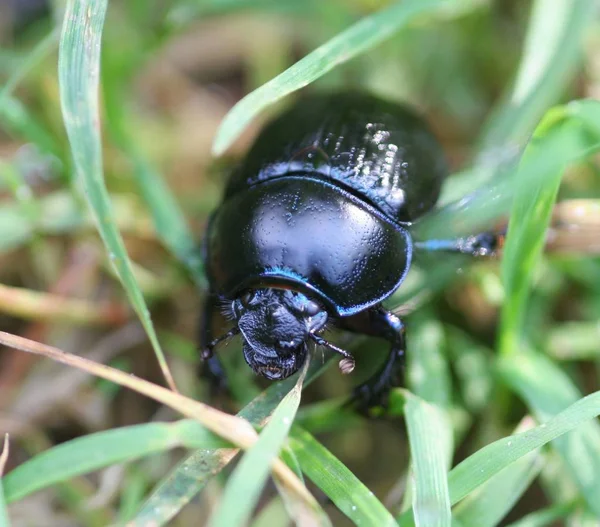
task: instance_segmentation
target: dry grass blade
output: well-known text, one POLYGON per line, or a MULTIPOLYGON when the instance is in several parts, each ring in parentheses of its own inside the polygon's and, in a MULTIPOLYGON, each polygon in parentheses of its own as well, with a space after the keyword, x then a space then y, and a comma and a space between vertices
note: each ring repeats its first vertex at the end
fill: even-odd
POLYGON ((38 320, 62 321, 90 325, 116 325, 123 324, 127 319, 127 310, 122 304, 93 302, 47 293, 37 292, 22 288, 12 287, 0 284, 0 312, 27 319, 38 320))
MULTIPOLYGON (((243 449, 248 449, 256 442, 258 435, 252 426, 244 419, 226 414, 200 402, 193 400, 167 389, 108 366, 66 353, 59 349, 4 332, 0 332, 0 343, 15 349, 44 356, 56 361, 88 372, 94 375, 131 389, 149 397, 178 411, 183 415, 197 420, 208 429, 243 449)), ((273 461, 272 470, 284 487, 301 501, 307 503, 307 508, 315 510, 318 506, 316 501, 293 471, 279 459, 273 461)))

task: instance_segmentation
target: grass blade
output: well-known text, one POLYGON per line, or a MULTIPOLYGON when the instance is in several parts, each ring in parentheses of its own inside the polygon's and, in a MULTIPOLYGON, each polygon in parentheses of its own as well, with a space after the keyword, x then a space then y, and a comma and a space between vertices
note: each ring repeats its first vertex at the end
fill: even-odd
POLYGON ((213 153, 220 156, 242 132, 252 119, 269 105, 289 94, 309 84, 337 66, 383 42, 404 26, 412 22, 417 16, 445 9, 460 9, 463 4, 469 5, 474 2, 460 2, 455 6, 448 6, 447 0, 405 0, 393 4, 389 7, 364 18, 348 29, 340 33, 299 61, 282 73, 245 97, 233 107, 223 121, 214 140, 213 153))
MULTIPOLYGON (((474 453, 451 470, 448 476, 448 483, 451 505, 455 505, 491 478, 513 463, 535 450, 573 430, 600 415, 600 390, 580 399, 566 409, 536 428, 500 439, 486 446, 474 453)), ((404 526, 412 524, 412 509, 402 514, 398 521, 404 526)))
POLYGON ((523 144, 528 138, 543 115, 550 106, 557 103, 565 88, 571 80, 583 55, 583 37, 592 20, 595 8, 594 3, 586 0, 535 0, 532 6, 523 53, 514 85, 502 105, 494 111, 480 141, 483 148, 497 149, 504 148, 510 143, 517 145, 523 144))
POLYGON ((110 256, 111 261, 148 335, 168 385, 176 392, 176 387, 154 329, 142 294, 135 279, 123 241, 115 223, 114 215, 103 177, 98 101, 101 36, 108 0, 70 0, 66 8, 59 50, 59 82, 63 117, 70 143, 77 177, 81 181, 88 203, 94 214, 98 229, 110 256))
POLYGON ((82 475, 111 465, 131 461, 155 453, 178 447, 195 448, 217 448, 227 443, 211 433, 203 426, 192 420, 183 420, 172 423, 152 423, 114 429, 84 436, 58 445, 38 455, 14 469, 4 478, 5 494, 7 502, 13 502, 33 493, 76 476, 82 475))
MULTIPOLYGON (((239 447, 249 449, 254 443, 258 437, 253 427, 244 419, 224 413, 204 404, 139 378, 134 377, 114 368, 74 355, 66 353, 56 348, 0 331, 0 343, 15 349, 40 355, 87 372, 104 379, 128 388, 168 406, 186 416, 197 420, 208 429, 239 447)), ((294 494, 296 500, 306 502, 308 508, 314 507, 315 500, 291 469, 277 458, 273 463, 273 471, 286 483, 290 493, 294 494)))
POLYGON ((522 519, 508 525, 507 527, 545 527, 549 525, 564 524, 559 522, 564 521, 565 517, 570 514, 576 509, 576 502, 570 502, 568 503, 563 503, 550 507, 536 511, 525 516, 522 519))
POLYGON ((441 408, 449 407, 452 390, 450 373, 446 358, 443 352, 444 338, 441 324, 426 313, 411 317, 411 351, 407 356, 409 385, 411 392, 418 397, 441 408))
MULTIPOLYGON (((276 458, 288 434, 300 403, 302 386, 306 372, 307 362, 294 387, 283 399, 277 407, 268 423, 261 433, 258 440, 251 449, 247 451, 231 476, 218 506, 209 520, 209 527, 227 527, 231 525, 243 525, 247 524, 269 474, 272 461, 276 458)), ((321 514, 321 518, 311 515, 313 524, 324 525, 329 524, 321 514)), ((309 515, 306 525, 311 524, 311 519, 309 515)))
POLYGON ((290 443, 304 473, 329 497, 342 513, 357 525, 376 525, 380 527, 387 527, 396 526, 395 520, 386 508, 360 480, 342 463, 310 434, 300 428, 295 426, 292 431, 290 443))
MULTIPOLYGON (((139 511, 131 525, 146 525, 151 522, 156 525, 164 525, 172 519, 194 496, 200 492, 211 477, 222 470, 235 456, 240 451, 237 449, 219 449, 195 452, 186 458, 165 478, 158 485, 139 511)), ((239 412, 238 416, 242 417, 255 426, 260 426, 264 424, 278 404, 294 386, 294 379, 290 378, 282 382, 273 384, 263 393, 256 398, 239 412)), ((313 381, 325 368, 322 364, 312 360, 307 376, 306 385, 313 381)))
MULTIPOLYGON (((464 526, 491 527, 497 526, 529 487, 542 468, 542 460, 538 449, 530 452, 502 470, 457 505, 453 511, 453 518, 464 526)), ((529 418, 524 420, 518 428, 517 433, 533 426, 533 420, 529 418)))
MULTIPOLYGON (((525 188, 526 182, 518 186, 509 224, 505 246, 503 250, 502 269, 503 282, 505 289, 505 300, 502 307, 499 346, 500 353, 506 355, 517 353, 519 345, 518 341, 525 310, 525 306, 535 267, 542 252, 545 241, 545 234, 549 224, 553 207, 565 166, 559 163, 534 187, 525 188)), ((554 113, 549 113, 546 119, 540 124, 537 138, 532 141, 525 154, 519 170, 521 177, 517 182, 526 180, 532 162, 530 156, 537 157, 543 152, 552 151, 560 153, 558 159, 567 157, 568 152, 585 148, 585 143, 581 135, 578 123, 570 122, 554 124, 554 113)))
MULTIPOLYGON (((581 393, 564 372, 543 355, 530 352, 520 352, 517 360, 506 357, 500 362, 500 370, 506 383, 510 385, 526 402, 528 406, 540 420, 546 420, 581 399, 581 393)), ((558 450, 582 492, 590 509, 600 518, 600 503, 597 498, 600 494, 600 423, 591 421, 568 435, 554 441, 553 446, 558 450)))
POLYGON ((411 452, 411 456, 413 471, 413 484, 412 501, 415 523, 419 527, 449 527, 451 523, 451 513, 447 474, 450 465, 453 445, 452 430, 445 412, 438 408, 405 391, 405 415, 411 452))

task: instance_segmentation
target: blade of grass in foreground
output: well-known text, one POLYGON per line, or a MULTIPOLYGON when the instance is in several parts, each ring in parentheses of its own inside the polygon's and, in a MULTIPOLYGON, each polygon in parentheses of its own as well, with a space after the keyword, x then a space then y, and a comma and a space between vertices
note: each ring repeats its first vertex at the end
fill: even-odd
MULTIPOLYGON (((580 399, 581 393, 567 375, 549 359, 542 354, 523 351, 518 354, 517 360, 512 357, 503 357, 500 363, 500 371, 506 383, 512 387, 524 400, 540 420, 546 420, 580 399)), ((555 440, 553 445, 561 455, 585 498, 588 506, 596 515, 600 517, 600 450, 600 423, 593 421, 582 426, 570 434, 555 440)))
MULTIPOLYGON (((227 527, 231 525, 243 525, 247 524, 269 474, 272 461, 277 457, 280 449, 288 434, 300 403, 302 387, 308 363, 307 361, 295 385, 276 408, 270 420, 261 433, 257 442, 247 451, 229 479, 221 500, 209 521, 209 527, 227 527)), ((328 525, 329 521, 321 510, 320 525, 328 525)), ((296 518, 296 523, 303 524, 302 519, 296 518)))
MULTIPOLYGON (((505 468, 522 457, 555 439, 575 429, 579 426, 600 415, 600 391, 582 398, 543 424, 531 430, 506 437, 489 444, 470 456, 450 471, 448 478, 451 505, 456 504, 467 496, 474 490, 505 468)), ((411 520, 412 510, 404 513, 401 517, 401 525, 411 525, 404 522, 411 520)))
MULTIPOLYGON (((530 452, 502 470, 468 496, 453 509, 453 519, 457 520, 462 526, 495 527, 508 514, 539 473, 542 467, 542 460, 538 449, 530 452)), ((534 424, 533 420, 528 416, 517 428, 517 433, 533 428, 534 424)))
POLYGON ((77 176, 82 183, 88 203, 94 214, 98 229, 110 256, 111 261, 148 335, 168 385, 176 392, 176 387, 156 334, 142 294, 136 282, 124 244, 116 225, 113 211, 103 177, 98 100, 101 37, 107 4, 107 0, 68 0, 59 49, 59 63, 58 68, 62 113, 70 143, 77 176))
POLYGON ((412 501, 415 523, 419 527, 451 527, 451 513, 447 474, 451 461, 453 446, 452 431, 448 417, 443 410, 428 403, 404 390, 405 403, 404 410, 411 453, 413 486, 412 501))
POLYGON ((8 502, 13 502, 39 490, 77 476, 115 464, 131 461, 138 458, 180 446, 188 448, 219 448, 228 444, 225 440, 220 439, 194 420, 182 420, 172 423, 151 423, 126 427, 95 433, 60 444, 39 454, 17 467, 4 478, 5 497, 8 502))
MULTIPOLYGON (((0 331, 0 343, 15 349, 43 356, 69 366, 74 367, 101 378, 128 388, 170 407, 188 417, 195 419, 214 433, 226 439, 238 447, 247 449, 251 447, 258 438, 256 431, 245 419, 227 414, 205 404, 183 396, 175 392, 142 379, 134 377, 114 368, 71 354, 66 353, 56 348, 14 335, 0 331)), ((281 480, 286 482, 286 488, 300 506, 305 506, 307 515, 311 516, 317 506, 314 498, 290 468, 277 458, 273 461, 272 470, 281 480)))
POLYGON ((349 519, 357 525, 375 525, 379 527, 395 527, 396 523, 393 517, 385 507, 363 483, 342 463, 328 450, 310 434, 294 425, 290 439, 291 447, 297 457, 303 472, 318 486, 349 519))
MULTIPOLYGON (((143 505, 130 525, 144 526, 150 523, 157 526, 166 524, 197 494, 201 491, 212 476, 222 470, 235 456, 239 452, 237 448, 196 451, 186 458, 161 481, 143 505)), ((257 397, 239 412, 238 416, 247 420, 255 426, 262 426, 269 417, 278 404, 293 387, 295 381, 293 377, 280 382, 272 384, 267 390, 257 397)), ((307 375, 306 386, 321 374, 326 366, 316 361, 312 361, 307 375)))
POLYGON ((337 66, 385 41, 401 28, 414 21, 418 16, 436 12, 445 13, 454 10, 459 13, 480 2, 469 0, 450 3, 446 0, 405 0, 393 4, 387 8, 364 18, 348 29, 340 33, 273 79, 246 96, 232 108, 223 121, 214 140, 213 153, 220 156, 242 132, 252 119, 256 117, 264 108, 287 95, 309 84, 337 66))

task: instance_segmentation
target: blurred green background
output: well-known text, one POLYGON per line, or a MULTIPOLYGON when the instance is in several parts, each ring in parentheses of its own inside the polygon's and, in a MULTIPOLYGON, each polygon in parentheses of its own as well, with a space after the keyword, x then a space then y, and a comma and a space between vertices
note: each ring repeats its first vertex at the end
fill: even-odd
MULTIPOLYGON (((232 394, 214 397, 197 372, 196 336, 204 282, 197 251, 209 212, 218 204, 226 174, 248 147, 263 122, 291 100, 274 101, 303 83, 286 77, 267 95, 273 103, 246 127, 238 113, 241 136, 218 160, 210 153, 219 125, 234 104, 337 35, 349 62, 330 56, 309 63, 325 71, 344 61, 305 89, 360 88, 419 108, 443 144, 454 174, 443 191, 442 208, 416 228, 418 238, 472 233, 513 217, 516 227, 503 262, 431 256, 420 258, 390 305, 407 315, 409 347, 406 388, 443 415, 437 452, 451 448, 454 466, 485 445, 513 433, 516 427, 539 424, 599 388, 600 347, 600 242, 600 186, 596 154, 600 140, 600 111, 592 102, 560 105, 576 99, 596 98, 600 92, 599 4, 591 0, 472 0, 434 4, 404 25, 401 4, 374 0, 285 1, 113 0, 109 4, 102 36, 99 102, 100 128, 84 117, 95 78, 87 62, 81 72, 73 67, 77 46, 90 54, 101 29, 101 2, 70 2, 74 34, 62 34, 59 87, 58 49, 66 3, 37 0, 0 0, 0 330, 27 337, 164 385, 161 369, 135 312, 147 317, 142 297, 129 288, 137 281, 157 335, 178 388, 184 394, 235 414, 267 386, 245 366, 237 341, 220 351, 227 367, 232 394), (383 42, 360 50, 363 40, 341 32, 386 7, 391 14, 373 19, 365 34, 391 33, 383 42), (99 236, 92 211, 122 232, 128 257, 99 236), (566 205, 554 212, 549 252, 538 259, 556 190, 564 173, 557 198, 566 205), (95 186, 103 174, 112 205, 112 217, 103 216, 102 191, 95 186), (100 131, 102 166, 96 165, 94 129, 100 131), (527 142, 545 114, 537 146, 527 142), (518 160, 528 144, 525 165, 518 160)), ((341 333, 335 337, 357 356, 357 371, 346 378, 333 366, 305 390, 295 422, 319 440, 304 443, 298 428, 289 442, 313 493, 334 525, 381 523, 383 505, 406 526, 412 517, 400 514, 413 504, 422 525, 443 525, 448 487, 434 482, 413 485, 418 446, 438 429, 408 430, 401 414, 410 411, 411 393, 397 391, 390 409, 371 421, 339 407, 353 386, 378 366, 386 344, 341 333), (302 457, 300 444, 323 445, 361 481, 374 497, 346 474, 327 487, 319 478, 332 469, 323 457, 302 457), (432 491, 431 510, 414 496, 432 491)), ((31 483, 5 478, 8 514, 13 525, 108 525, 136 518, 134 525, 162 524, 175 515, 169 525, 203 525, 222 499, 231 466, 206 481, 203 491, 188 502, 166 492, 160 497, 173 513, 153 512, 142 504, 187 453, 165 445, 143 459, 128 463, 140 453, 97 463, 101 470, 69 469, 69 449, 55 465, 30 465, 34 474, 55 473, 54 479, 31 483)), ((58 364, 7 348, 0 348, 0 431, 10 433, 11 447, 5 473, 68 440, 131 425, 174 420, 179 414, 141 395, 58 364)), ((533 449, 454 508, 453 521, 461 526, 526 525, 600 525, 600 430, 594 421, 540 450, 533 449)), ((258 498, 254 525, 284 525, 290 520, 272 482, 258 498)), ((87 455, 111 451, 100 438, 87 455)), ((233 142, 235 133, 222 129, 222 144, 233 142)), ((448 459, 425 455, 439 469, 448 459)), ((450 479, 450 501, 457 496, 450 479)))

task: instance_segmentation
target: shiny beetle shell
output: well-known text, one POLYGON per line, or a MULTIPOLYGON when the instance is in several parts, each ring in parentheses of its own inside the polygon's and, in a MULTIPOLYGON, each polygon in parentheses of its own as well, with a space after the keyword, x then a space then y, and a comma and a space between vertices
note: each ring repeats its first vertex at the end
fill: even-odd
POLYGON ((293 288, 319 299, 337 316, 350 316, 377 304, 393 293, 404 279, 411 263, 412 242, 408 229, 411 223, 434 206, 447 170, 441 147, 420 118, 403 106, 360 93, 335 93, 304 98, 266 126, 228 183, 223 203, 213 216, 208 229, 206 262, 211 286, 220 297, 233 298, 246 288, 268 286, 293 288))

